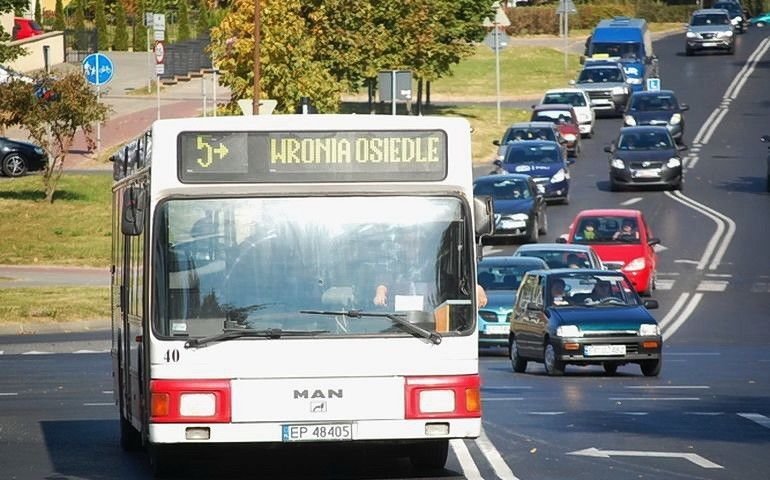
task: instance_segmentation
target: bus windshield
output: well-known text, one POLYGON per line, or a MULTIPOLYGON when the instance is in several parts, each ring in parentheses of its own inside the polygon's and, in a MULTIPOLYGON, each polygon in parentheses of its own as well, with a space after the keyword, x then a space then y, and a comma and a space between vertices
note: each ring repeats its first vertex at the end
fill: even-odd
POLYGON ((172 199, 161 205, 157 217, 154 268, 155 326, 160 336, 205 337, 233 329, 275 329, 319 335, 345 336, 350 335, 402 336, 409 334, 390 319, 380 316, 336 315, 332 313, 349 311, 395 313, 413 323, 446 334, 469 332, 474 326, 471 299, 472 283, 468 249, 473 249, 470 217, 462 201, 454 197, 398 196, 172 199))
POLYGON ((591 55, 607 55, 610 57, 619 57, 625 59, 637 59, 641 58, 641 44, 637 43, 592 43, 591 55))

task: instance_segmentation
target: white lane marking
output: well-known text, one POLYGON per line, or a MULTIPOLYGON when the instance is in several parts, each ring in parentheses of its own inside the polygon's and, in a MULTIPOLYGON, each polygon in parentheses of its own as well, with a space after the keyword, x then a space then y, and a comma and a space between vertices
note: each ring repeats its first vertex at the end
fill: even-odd
POLYGON ((641 197, 635 197, 633 198, 632 198, 620 203, 620 205, 625 206, 631 205, 641 201, 644 199, 641 197))
POLYGON ((680 276, 680 273, 678 272, 657 272, 656 276, 662 276, 666 277, 671 276, 680 276))
POLYGON ((632 386, 626 386, 623 388, 632 389, 641 389, 645 390, 650 389, 710 389, 710 386, 692 385, 683 385, 679 386, 675 385, 634 385, 632 386))
POLYGON ((52 354, 55 352, 39 351, 31 350, 33 351, 29 351, 21 353, 21 355, 45 355, 52 354))
POLYGON ((621 415, 636 416, 643 416, 648 415, 649 412, 632 412, 628 411, 630 412, 616 412, 616 413, 621 415))
POLYGON ((519 480, 505 462, 500 454, 488 438, 482 429, 480 436, 476 440, 477 445, 490 464, 500 480, 519 480))
POLYGON ((115 392, 111 390, 106 390, 101 392, 103 393, 101 394, 112 394, 115 392))
POLYGON ((686 259, 676 259, 675 258, 674 263, 691 264, 698 264, 698 261, 686 259))
POLYGON ((668 340, 686 321, 693 312, 702 298, 703 294, 701 293, 694 293, 689 302, 681 314, 663 333, 664 342, 668 340))
POLYGON ((104 353, 109 353, 110 351, 109 349, 103 350, 90 350, 84 349, 86 350, 78 350, 71 353, 76 354, 85 354, 104 353))
POLYGON ((655 282, 655 286, 656 290, 663 290, 665 291, 673 289, 674 283, 675 285, 675 280, 669 279, 656 279, 655 282))
POLYGON ((702 143, 700 139, 703 135, 705 131, 711 123, 713 119, 718 113, 720 109, 714 109, 704 123, 701 126, 699 130, 693 140, 694 145, 696 142, 700 147, 702 143))
POLYGON ((531 411, 527 413, 531 415, 553 416, 562 415, 566 413, 562 411, 539 411, 541 412, 535 411, 531 411))
POLYGON ((734 276, 731 274, 724 274, 710 273, 706 273, 705 275, 706 277, 719 278, 731 278, 734 276))
POLYGON ((684 412, 682 413, 686 415, 703 416, 720 416, 724 414, 723 412, 684 412))
POLYGON ((609 397, 609 400, 614 401, 697 401, 701 400, 700 397, 609 397))
POLYGON ((524 397, 483 397, 481 402, 502 401, 519 401, 524 400, 524 397))
MULTIPOLYGON (((754 282, 750 288, 750 292, 755 293, 770 293, 770 283, 768 282, 754 282)), ((0 354, 2 353, 1 351, 0 354)))
POLYGON ((90 403, 83 403, 83 406, 112 406, 116 405, 112 402, 94 402, 90 403))
POLYGON ((0 396, 18 396, 18 393, 14 392, 0 392, 0 396))
POLYGON ((659 323, 660 327, 663 328, 677 315, 682 308, 689 297, 690 293, 684 291, 678 298, 664 317, 659 323))
POLYGON ((720 469, 725 468, 720 465, 710 461, 697 454, 686 452, 669 452, 649 451, 601 450, 593 447, 586 449, 567 453, 570 455, 577 455, 601 458, 608 458, 611 456, 628 456, 649 457, 672 458, 681 458, 689 461, 703 468, 714 469, 720 469))
POLYGON ((760 414, 752 413, 738 413, 738 415, 742 417, 752 421, 766 428, 770 428, 770 418, 760 414))
POLYGON ((449 441, 452 449, 459 462, 465 478, 475 480, 483 480, 479 470, 474 461, 463 440, 459 439, 453 439, 449 441))
POLYGON ((667 352, 667 356, 720 356, 721 354, 722 353, 716 352, 667 352))
POLYGON ((3 355, 4 353, 4 351, 2 350, 0 350, 0 355, 3 355))
POLYGON ((482 388, 482 392, 489 390, 496 390, 494 391, 503 390, 514 390, 531 389, 534 387, 530 386, 496 386, 494 387, 482 388))
POLYGON ((713 122, 706 131, 704 135, 700 141, 705 144, 708 143, 711 137, 716 130, 723 119, 730 109, 720 107, 716 110, 719 112, 713 122))
POLYGON ((735 86, 732 93, 724 95, 727 97, 733 99, 737 98, 737 96, 754 70, 759 60, 770 47, 770 38, 765 38, 765 40, 759 44, 757 48, 748 59, 742 70, 739 74, 740 80, 735 86))
POLYGON ((727 288, 729 284, 729 281, 706 280, 702 280, 698 285, 696 289, 697 291, 712 292, 724 292, 727 288))

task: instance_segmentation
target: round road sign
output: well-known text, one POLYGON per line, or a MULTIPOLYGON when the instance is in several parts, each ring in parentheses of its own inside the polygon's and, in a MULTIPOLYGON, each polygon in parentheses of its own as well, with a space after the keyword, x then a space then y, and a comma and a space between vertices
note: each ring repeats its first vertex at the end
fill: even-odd
POLYGON ((156 64, 163 64, 165 56, 165 50, 164 45, 162 41, 156 41, 153 49, 156 62, 156 64))

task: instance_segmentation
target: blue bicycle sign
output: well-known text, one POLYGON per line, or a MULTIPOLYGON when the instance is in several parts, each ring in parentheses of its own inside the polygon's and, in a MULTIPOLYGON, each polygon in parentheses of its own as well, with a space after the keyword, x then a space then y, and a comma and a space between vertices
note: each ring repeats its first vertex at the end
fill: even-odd
POLYGON ((105 55, 99 53, 95 53, 87 56, 82 63, 85 76, 87 82, 93 85, 99 86, 107 83, 113 78, 114 70, 113 62, 105 55))

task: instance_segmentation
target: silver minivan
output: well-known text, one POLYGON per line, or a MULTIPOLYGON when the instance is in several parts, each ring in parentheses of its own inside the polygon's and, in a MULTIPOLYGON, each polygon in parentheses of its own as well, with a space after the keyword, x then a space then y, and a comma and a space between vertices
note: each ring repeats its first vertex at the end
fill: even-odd
POLYGON ((720 50, 725 51, 729 54, 734 54, 735 36, 735 31, 728 12, 723 9, 702 9, 694 12, 689 23, 686 38, 685 53, 689 56, 700 50, 720 50))

